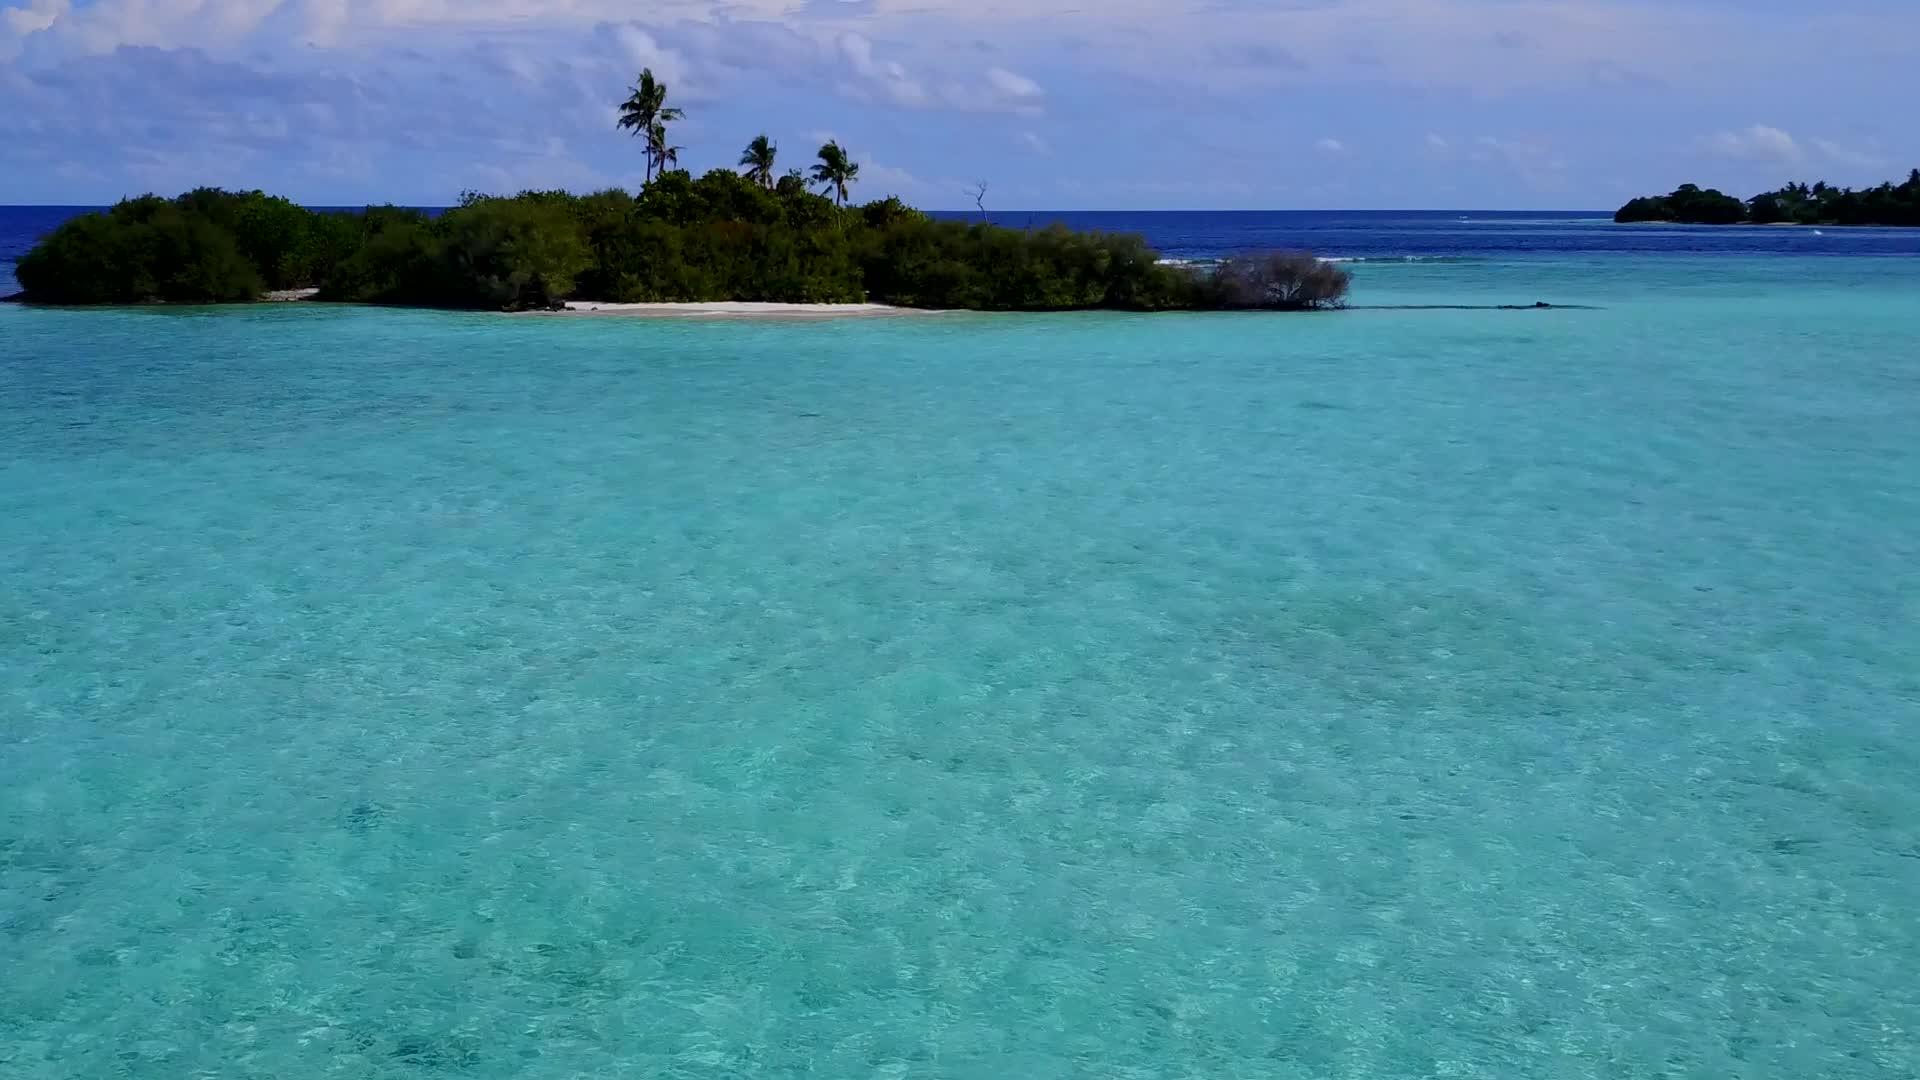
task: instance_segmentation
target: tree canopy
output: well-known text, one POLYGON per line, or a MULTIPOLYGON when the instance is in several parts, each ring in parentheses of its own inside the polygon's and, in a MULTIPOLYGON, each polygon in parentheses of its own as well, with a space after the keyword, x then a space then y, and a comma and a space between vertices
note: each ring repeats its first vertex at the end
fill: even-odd
POLYGON ((616 302, 673 301, 876 302, 923 308, 1001 310, 1265 308, 1290 310, 1340 306, 1348 285, 1345 272, 1310 258, 1229 263, 1213 274, 1165 264, 1141 238, 1052 228, 1028 231, 930 218, 893 197, 844 208, 798 182, 767 187, 732 170, 717 169, 698 177, 669 168, 637 195, 615 189, 582 196, 561 192, 525 192, 510 198, 471 194, 442 214, 378 206, 356 213, 319 213, 263 194, 199 189, 172 200, 146 196, 68 221, 21 259, 16 272, 29 300, 48 303, 223 302, 254 300, 267 288, 315 287, 329 300, 499 310, 546 308, 570 298, 616 302))
POLYGON ((617 126, 644 140, 647 178, 650 182, 656 171, 664 171, 668 165, 676 163, 679 147, 669 147, 665 125, 683 118, 683 110, 665 105, 668 89, 648 68, 642 70, 630 92, 629 96, 620 106, 617 126))
POLYGON ((818 150, 818 163, 811 168, 812 182, 822 185, 824 190, 833 196, 836 204, 844 205, 849 197, 849 187, 857 178, 860 167, 836 141, 829 141, 818 150))
POLYGON ((835 139, 822 146, 809 174, 794 168, 775 181, 777 148, 765 133, 753 138, 736 162, 745 174, 718 168, 696 179, 677 167, 682 149, 669 139, 668 124, 684 118, 652 71, 643 68, 619 109, 617 127, 645 139, 646 182, 638 196, 616 189, 586 195, 531 190, 508 198, 464 193, 458 206, 438 216, 386 206, 356 214, 315 212, 261 193, 197 189, 170 200, 148 195, 70 221, 42 240, 15 268, 29 300, 48 303, 229 302, 255 300, 267 289, 312 288, 329 300, 511 310, 554 307, 569 298, 619 302, 665 301, 880 302, 905 306, 1002 310, 1233 308, 1304 309, 1341 306, 1348 286, 1347 273, 1306 255, 1231 261, 1209 274, 1170 267, 1138 237, 1074 233, 1058 227, 1037 232, 937 221, 893 198, 847 207, 860 168, 835 139))
POLYGON ((1654 221, 1696 224, 1793 224, 1847 226, 1920 226, 1920 169, 1914 169, 1900 185, 1890 182, 1859 190, 1831 186, 1822 181, 1811 185, 1800 181, 1743 201, 1713 189, 1703 190, 1689 183, 1668 195, 1637 198, 1624 205, 1615 215, 1616 222, 1654 221))
POLYGON ((772 189, 775 183, 774 174, 777 146, 763 133, 754 138, 743 151, 737 163, 744 170, 746 175, 764 188, 772 189))

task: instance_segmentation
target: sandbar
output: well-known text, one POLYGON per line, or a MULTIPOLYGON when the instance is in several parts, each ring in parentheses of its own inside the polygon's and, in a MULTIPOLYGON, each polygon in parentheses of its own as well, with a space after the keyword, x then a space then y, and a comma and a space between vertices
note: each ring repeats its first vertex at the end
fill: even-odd
POLYGON ((561 311, 532 313, 537 314, 573 314, 611 316, 687 318, 825 318, 876 317, 933 314, 925 310, 870 303, 829 303, 713 302, 618 303, 587 301, 568 301, 561 311))

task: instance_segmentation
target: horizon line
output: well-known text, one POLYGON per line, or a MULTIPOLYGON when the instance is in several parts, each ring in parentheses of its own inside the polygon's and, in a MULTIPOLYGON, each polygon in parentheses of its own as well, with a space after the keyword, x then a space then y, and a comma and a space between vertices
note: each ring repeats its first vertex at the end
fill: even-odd
MULTIPOLYGON (((1054 207, 987 209, 987 215, 1061 213, 1527 213, 1612 215, 1616 210, 1572 207, 1540 208, 1515 207, 1207 207, 1054 207)), ((454 209, 458 203, 355 202, 344 203, 290 200, 307 209, 348 210, 382 206, 393 206, 409 209, 454 209)), ((93 210, 111 208, 115 202, 87 203, 0 203, 0 209, 50 209, 93 210)), ((977 207, 913 207, 923 212, 981 214, 977 207)), ((512 198, 519 193, 491 197, 512 198)), ((137 196, 122 196, 126 200, 145 196, 137 196)), ((849 202, 849 208, 861 205, 849 202)))

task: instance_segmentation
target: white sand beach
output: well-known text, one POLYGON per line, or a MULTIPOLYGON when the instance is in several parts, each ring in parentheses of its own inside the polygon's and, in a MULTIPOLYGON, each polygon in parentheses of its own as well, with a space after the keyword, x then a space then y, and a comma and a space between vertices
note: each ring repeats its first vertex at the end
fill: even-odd
POLYGON ((607 316, 749 318, 825 318, 870 317, 937 314, 924 310, 869 303, 832 303, 700 302, 624 303, 569 301, 561 312, 537 312, 531 314, 582 314, 607 316))

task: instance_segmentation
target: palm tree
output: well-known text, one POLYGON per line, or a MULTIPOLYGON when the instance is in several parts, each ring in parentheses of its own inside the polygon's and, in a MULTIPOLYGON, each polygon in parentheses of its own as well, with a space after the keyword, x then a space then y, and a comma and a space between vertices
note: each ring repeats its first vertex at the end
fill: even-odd
POLYGON ((820 184, 833 193, 837 205, 844 205, 848 196, 848 186, 858 178, 859 166, 849 159, 844 149, 835 141, 828 141, 818 152, 819 164, 813 165, 811 178, 814 183, 820 184))
MULTIPOLYGON (((621 106, 617 127, 630 130, 635 136, 646 139, 647 179, 651 181, 656 165, 655 129, 663 127, 666 122, 680 120, 683 116, 682 110, 665 106, 667 87, 662 83, 658 82, 649 68, 643 69, 631 91, 631 95, 621 106)), ((661 146, 665 145, 663 136, 658 141, 661 146)))
POLYGON ((650 130, 648 136, 647 151, 651 160, 657 163, 659 175, 664 176, 669 166, 678 166, 678 153, 685 147, 669 145, 667 141, 667 132, 664 123, 656 121, 650 130))
POLYGON ((751 141, 741 155, 738 165, 746 168, 748 178, 757 182, 764 188, 771 190, 774 186, 774 170, 777 148, 764 132, 751 141))

